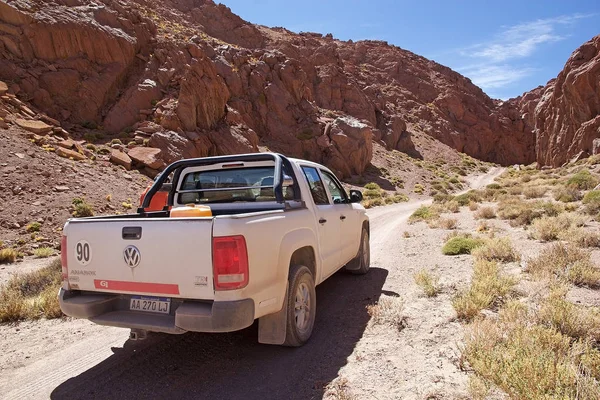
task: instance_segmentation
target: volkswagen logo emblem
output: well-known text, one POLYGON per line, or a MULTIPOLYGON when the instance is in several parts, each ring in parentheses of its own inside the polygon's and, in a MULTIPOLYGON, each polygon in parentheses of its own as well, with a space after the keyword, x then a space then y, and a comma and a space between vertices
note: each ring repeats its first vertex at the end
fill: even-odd
POLYGON ((141 260, 141 254, 139 250, 135 246, 131 245, 130 245, 125 248, 123 253, 125 262, 130 268, 134 268, 138 266, 141 260))

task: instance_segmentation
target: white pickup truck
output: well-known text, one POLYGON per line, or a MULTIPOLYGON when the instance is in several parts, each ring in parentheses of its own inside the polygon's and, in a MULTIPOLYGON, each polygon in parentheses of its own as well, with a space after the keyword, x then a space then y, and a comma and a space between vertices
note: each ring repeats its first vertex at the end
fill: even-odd
POLYGON ((188 332, 227 332, 247 328, 258 318, 260 343, 300 346, 311 336, 315 319, 316 305, 315 287, 344 266, 351 273, 363 274, 369 271, 369 220, 361 204, 362 194, 352 189, 348 195, 333 173, 322 165, 271 153, 252 154, 180 160, 170 165, 157 177, 136 214, 70 219, 64 227, 61 249, 63 285, 59 293, 60 306, 65 315, 88 319, 98 324, 130 328, 132 339, 143 339, 148 331, 178 334, 188 332), (165 207, 160 211, 147 211, 153 196, 165 188, 169 191, 165 207), (192 205, 210 207, 209 216, 174 217, 179 209, 192 209, 192 205))

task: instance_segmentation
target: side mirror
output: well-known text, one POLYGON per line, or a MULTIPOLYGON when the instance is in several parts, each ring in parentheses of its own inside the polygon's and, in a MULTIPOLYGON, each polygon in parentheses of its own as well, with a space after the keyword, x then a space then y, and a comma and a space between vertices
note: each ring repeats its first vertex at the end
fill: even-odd
POLYGON ((350 202, 353 203, 360 203, 363 199, 362 193, 358 190, 350 190, 350 202))

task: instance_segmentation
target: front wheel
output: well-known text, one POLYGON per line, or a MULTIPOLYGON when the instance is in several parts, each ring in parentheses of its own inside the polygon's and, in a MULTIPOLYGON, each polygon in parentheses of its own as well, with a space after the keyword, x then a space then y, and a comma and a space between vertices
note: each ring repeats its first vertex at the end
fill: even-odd
POLYGON ((365 274, 369 271, 370 267, 370 242, 369 233, 366 227, 362 228, 360 247, 358 255, 346 266, 346 270, 354 274, 360 275, 365 274))
POLYGON ((287 301, 287 316, 285 346, 296 347, 301 346, 309 340, 313 330, 316 312, 316 296, 314 279, 310 271, 306 266, 299 265, 295 265, 291 267, 289 274, 289 285, 287 301))

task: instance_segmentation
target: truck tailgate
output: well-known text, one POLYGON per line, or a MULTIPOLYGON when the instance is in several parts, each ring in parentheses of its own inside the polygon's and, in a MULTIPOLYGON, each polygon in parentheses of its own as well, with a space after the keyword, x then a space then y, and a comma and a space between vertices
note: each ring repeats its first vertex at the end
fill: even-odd
POLYGON ((72 289, 117 293, 210 300, 214 298, 212 262, 212 218, 138 218, 134 219, 95 219, 70 221, 64 230, 67 237, 67 258, 69 282, 72 289))

